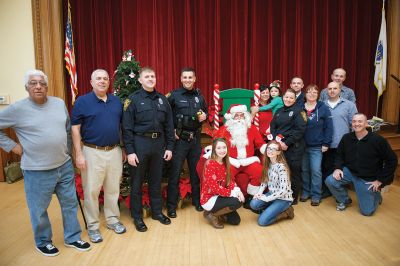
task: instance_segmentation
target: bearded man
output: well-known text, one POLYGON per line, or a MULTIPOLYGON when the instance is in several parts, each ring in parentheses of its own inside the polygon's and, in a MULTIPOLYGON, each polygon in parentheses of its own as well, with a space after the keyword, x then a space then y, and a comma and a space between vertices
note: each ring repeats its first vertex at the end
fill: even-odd
POLYGON ((225 125, 220 128, 215 134, 215 138, 225 138, 228 142, 228 148, 231 166, 231 174, 244 194, 254 195, 258 190, 262 173, 262 165, 259 157, 255 155, 255 152, 258 148, 263 155, 265 151, 266 145, 262 137, 256 127, 251 124, 251 116, 245 105, 232 105, 224 116, 226 120, 225 125))

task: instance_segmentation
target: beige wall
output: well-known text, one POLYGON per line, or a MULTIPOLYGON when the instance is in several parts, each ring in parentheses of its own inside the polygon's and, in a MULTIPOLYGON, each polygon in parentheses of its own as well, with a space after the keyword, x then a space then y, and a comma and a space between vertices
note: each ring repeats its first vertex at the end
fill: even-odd
MULTIPOLYGON (((0 95, 9 95, 11 103, 28 96, 24 88, 23 76, 26 71, 35 67, 34 47, 33 36, 31 0, 0 0, 0 34, 1 38, 0 47, 0 56, 1 60, 0 69, 0 95)), ((8 105, 0 105, 0 109, 5 107, 8 105)))

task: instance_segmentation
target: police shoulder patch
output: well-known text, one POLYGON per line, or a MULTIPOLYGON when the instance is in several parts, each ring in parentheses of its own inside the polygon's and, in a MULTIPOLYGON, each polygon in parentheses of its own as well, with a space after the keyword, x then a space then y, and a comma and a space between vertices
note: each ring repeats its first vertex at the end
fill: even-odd
POLYGON ((129 98, 124 101, 124 105, 123 108, 125 112, 129 106, 131 102, 131 101, 129 98))
POLYGON ((305 112, 303 111, 301 111, 301 115, 305 123, 306 121, 307 123, 307 117, 305 112))

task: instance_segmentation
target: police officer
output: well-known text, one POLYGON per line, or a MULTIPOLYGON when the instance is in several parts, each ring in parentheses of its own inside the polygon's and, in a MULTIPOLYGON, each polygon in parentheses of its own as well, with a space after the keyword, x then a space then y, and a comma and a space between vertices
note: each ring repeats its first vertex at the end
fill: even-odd
POLYGON ((279 135, 282 139, 281 144, 283 151, 291 172, 291 184, 294 200, 292 204, 297 204, 300 190, 302 186, 302 174, 301 172, 302 158, 305 148, 305 143, 303 138, 306 128, 306 123, 307 119, 305 113, 296 103, 296 92, 292 89, 288 89, 283 96, 284 107, 280 108, 275 114, 271 122, 270 127, 271 132, 275 138, 279 135))
POLYGON ((176 141, 171 164, 168 174, 169 179, 168 183, 167 206, 167 213, 169 217, 173 218, 177 217, 176 211, 179 192, 179 183, 180 175, 184 161, 187 160, 190 174, 190 179, 192 191, 192 203, 197 211, 202 211, 203 209, 200 204, 200 184, 199 177, 196 171, 196 166, 200 158, 201 150, 200 136, 202 123, 207 117, 206 112, 207 108, 204 97, 200 93, 199 89, 194 88, 194 84, 196 80, 195 70, 191 68, 183 68, 181 72, 181 79, 182 87, 175 90, 169 95, 168 100, 171 106, 173 113, 176 141))
POLYGON ((171 224, 170 219, 162 213, 161 183, 163 159, 169 161, 172 157, 172 152, 174 144, 174 134, 172 112, 166 97, 155 90, 156 78, 154 70, 148 67, 144 67, 139 72, 139 78, 142 88, 130 95, 124 104, 123 127, 123 137, 129 164, 131 165, 131 212, 136 230, 143 232, 147 231, 147 227, 143 221, 142 214, 142 184, 148 171, 148 182, 152 215, 152 219, 160 221, 163 224, 171 224))

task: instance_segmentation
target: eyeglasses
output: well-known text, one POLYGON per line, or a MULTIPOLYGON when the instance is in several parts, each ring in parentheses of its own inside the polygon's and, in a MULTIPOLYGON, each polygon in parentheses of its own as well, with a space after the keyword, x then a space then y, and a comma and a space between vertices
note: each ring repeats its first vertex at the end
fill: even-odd
POLYGON ((237 113, 234 115, 234 119, 238 119, 245 118, 245 115, 242 113, 237 113))
POLYGON ((335 87, 328 87, 327 89, 329 90, 330 89, 339 89, 335 87))
POLYGON ((274 147, 267 147, 267 151, 279 151, 279 149, 274 147))
POLYGON ((47 83, 44 81, 43 81, 32 80, 28 82, 28 85, 33 87, 39 84, 41 87, 47 87, 47 83))

